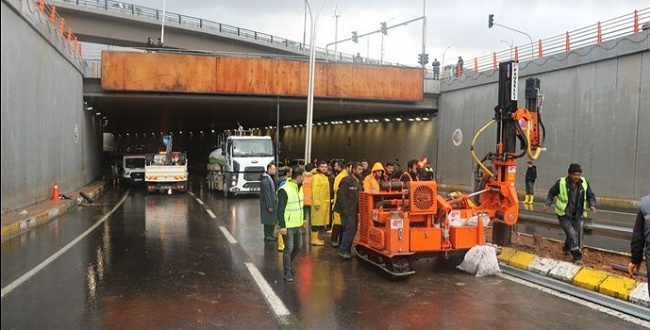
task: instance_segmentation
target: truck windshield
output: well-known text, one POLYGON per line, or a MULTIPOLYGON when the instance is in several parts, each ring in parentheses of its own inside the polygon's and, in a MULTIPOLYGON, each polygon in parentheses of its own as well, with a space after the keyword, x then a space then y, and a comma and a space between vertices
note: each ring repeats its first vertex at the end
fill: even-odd
POLYGON ((125 168, 143 168, 145 165, 145 158, 126 158, 125 161, 125 168))
POLYGON ((244 157, 262 156, 273 157, 273 149, 272 144, 270 139, 244 139, 240 140, 233 140, 233 156, 244 157))

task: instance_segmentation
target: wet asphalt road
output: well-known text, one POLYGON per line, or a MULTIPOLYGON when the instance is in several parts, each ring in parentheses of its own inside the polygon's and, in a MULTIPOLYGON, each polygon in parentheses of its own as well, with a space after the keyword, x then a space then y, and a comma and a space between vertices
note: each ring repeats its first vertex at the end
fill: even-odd
MULTIPOLYGON (((389 281, 382 274, 354 261, 341 261, 331 247, 307 247, 298 261, 296 283, 282 282, 281 254, 277 252, 275 243, 264 243, 257 198, 248 197, 224 200, 219 193, 209 192, 203 185, 195 183, 190 190, 206 205, 201 205, 192 194, 150 195, 138 189, 131 189, 123 204, 97 228, 40 271, 2 298, 1 317, 3 329, 261 329, 285 328, 308 329, 525 329, 634 329, 635 325, 625 321, 499 277, 477 278, 433 260, 421 260, 413 264, 416 274, 405 281, 389 281), (277 319, 245 265, 245 261, 254 264, 291 313, 289 317, 277 319), (219 226, 225 227, 238 242, 229 244, 219 226), (215 220, 206 211, 206 207, 215 213, 215 220)), ((110 191, 94 205, 79 207, 56 221, 2 244, 2 290, 92 226, 116 204, 124 192, 110 191)))

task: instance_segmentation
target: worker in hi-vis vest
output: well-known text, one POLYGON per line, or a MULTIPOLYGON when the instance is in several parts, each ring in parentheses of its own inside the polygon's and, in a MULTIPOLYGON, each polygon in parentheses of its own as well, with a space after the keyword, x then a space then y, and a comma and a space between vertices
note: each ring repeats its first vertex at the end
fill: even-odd
POLYGON ((596 213, 596 197, 586 179, 582 176, 582 170, 579 164, 573 163, 568 167, 568 176, 559 178, 549 191, 543 209, 545 213, 555 200, 555 212, 566 236, 563 251, 572 255, 573 259, 576 264, 583 264, 580 238, 580 222, 587 214, 587 208, 596 213))
POLYGON ((302 246, 302 240, 304 219, 303 200, 304 196, 301 186, 303 179, 303 174, 304 170, 300 168, 294 168, 291 175, 291 180, 286 183, 279 189, 277 194, 278 200, 278 208, 277 217, 280 229, 280 233, 283 237, 284 241, 283 261, 284 275, 284 279, 289 282, 293 282, 295 273, 294 271, 293 262, 298 254, 302 246))

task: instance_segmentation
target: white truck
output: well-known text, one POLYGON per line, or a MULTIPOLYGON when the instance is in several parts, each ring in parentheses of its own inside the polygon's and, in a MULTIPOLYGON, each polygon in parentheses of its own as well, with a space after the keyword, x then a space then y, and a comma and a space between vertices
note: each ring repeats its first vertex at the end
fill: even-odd
POLYGON ((188 189, 188 167, 186 154, 183 152, 172 152, 172 135, 165 135, 163 138, 163 143, 166 147, 166 152, 161 152, 157 154, 147 154, 145 161, 145 184, 149 192, 160 191, 167 191, 170 195, 174 189, 183 193, 188 189))
POLYGON ((123 155, 121 178, 124 185, 131 185, 140 184, 144 183, 145 171, 145 155, 144 154, 140 155, 123 155))
POLYGON ((259 194, 260 190, 260 178, 269 163, 274 161, 273 143, 270 136, 228 136, 225 140, 222 147, 211 152, 207 166, 207 185, 210 190, 219 190, 223 192, 224 196, 246 194, 259 194))
POLYGON ((184 152, 172 152, 169 160, 166 153, 152 154, 147 154, 145 164, 145 184, 149 192, 162 191, 167 191, 170 195, 174 189, 182 193, 187 190, 188 174, 187 158, 184 152))

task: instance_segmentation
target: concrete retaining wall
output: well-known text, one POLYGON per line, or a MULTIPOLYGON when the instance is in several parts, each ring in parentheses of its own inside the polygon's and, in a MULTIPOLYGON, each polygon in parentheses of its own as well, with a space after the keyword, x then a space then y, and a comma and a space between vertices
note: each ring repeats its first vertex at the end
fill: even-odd
MULTIPOLYGON (((393 161, 397 158, 404 169, 409 159, 418 159, 423 155, 427 155, 430 162, 435 163, 436 147, 436 120, 434 116, 433 120, 416 122, 402 122, 317 126, 313 128, 312 147, 312 158, 325 159, 340 158, 357 161, 367 159, 370 163, 370 167, 376 161, 386 162, 393 161)), ((282 141, 283 155, 289 158, 304 159, 305 128, 284 129, 282 141)))
MULTIPOLYGON (((538 172, 537 191, 546 192, 557 178, 566 174, 568 165, 573 162, 580 163, 597 196, 610 196, 619 198, 636 199, 650 193, 650 131, 647 126, 650 121, 650 31, 575 50, 567 54, 560 54, 520 64, 519 108, 525 106, 524 92, 526 77, 538 77, 541 81, 541 88, 544 95, 543 118, 547 131, 545 146, 549 149, 537 160, 538 172)), ((477 130, 493 116, 493 109, 497 102, 497 72, 476 74, 443 83, 438 120, 438 180, 443 183, 472 186, 472 164, 468 155, 472 137, 477 130), (461 146, 455 146, 451 138, 457 128, 464 134, 461 146)), ((485 132, 477 146, 479 157, 494 149, 496 131, 494 127, 485 132)), ((518 189, 524 190, 525 160, 519 163, 518 189)))
POLYGON ((83 110, 83 93, 81 62, 66 49, 66 43, 54 28, 50 28, 46 19, 42 18, 33 1, 13 1, 1 2, 2 29, 1 44, 1 58, 2 78, 1 101, 2 116, 1 133, 3 159, 1 163, 2 176, 1 193, 3 210, 18 208, 51 197, 53 181, 58 181, 61 193, 74 190, 98 177, 101 173, 101 139, 99 119, 93 113, 83 110))

